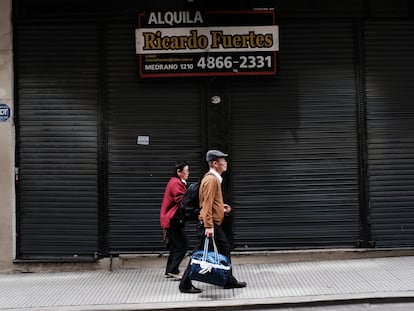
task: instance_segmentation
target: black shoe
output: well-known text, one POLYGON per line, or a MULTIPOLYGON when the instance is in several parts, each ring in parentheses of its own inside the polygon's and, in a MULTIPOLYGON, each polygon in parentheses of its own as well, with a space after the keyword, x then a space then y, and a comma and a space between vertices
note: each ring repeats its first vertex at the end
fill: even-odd
POLYGON ((247 283, 246 282, 242 282, 236 281, 237 282, 233 282, 225 285, 224 288, 227 289, 238 288, 242 288, 246 287, 247 283))
POLYGON ((197 288, 192 285, 190 286, 192 287, 186 288, 179 288, 180 292, 183 293, 197 294, 202 292, 202 289, 197 288))

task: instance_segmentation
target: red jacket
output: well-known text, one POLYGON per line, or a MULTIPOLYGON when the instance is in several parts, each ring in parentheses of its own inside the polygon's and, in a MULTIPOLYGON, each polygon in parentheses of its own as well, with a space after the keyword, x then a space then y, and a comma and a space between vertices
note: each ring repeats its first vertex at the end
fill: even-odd
POLYGON ((177 210, 181 205, 183 198, 185 192, 187 187, 185 183, 182 182, 180 178, 176 177, 172 177, 169 181, 166 187, 164 195, 161 206, 160 215, 160 224, 162 228, 170 228, 170 221, 174 216, 177 210))

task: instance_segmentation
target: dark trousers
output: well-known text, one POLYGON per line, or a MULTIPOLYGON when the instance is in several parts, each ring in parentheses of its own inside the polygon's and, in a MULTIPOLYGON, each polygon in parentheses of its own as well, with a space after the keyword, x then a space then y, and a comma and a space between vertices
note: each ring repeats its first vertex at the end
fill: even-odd
POLYGON ((173 218, 170 224, 170 228, 167 229, 168 243, 168 247, 170 252, 167 263, 165 273, 179 274, 179 267, 181 262, 186 255, 189 245, 187 236, 185 232, 185 228, 184 224, 180 223, 178 219, 173 218))
MULTIPOLYGON (((216 243, 217 247, 219 253, 227 257, 231 261, 231 246, 225 233, 222 227, 218 225, 214 225, 214 239, 216 243)), ((204 248, 204 244, 206 236, 205 235, 205 229, 201 221, 197 226, 197 230, 198 242, 193 251, 199 250, 204 248)), ((191 268, 191 257, 181 280, 179 287, 182 288, 189 288, 192 284, 189 275, 191 268)), ((238 281, 233 277, 232 270, 230 270, 229 280, 228 278, 227 284, 234 283, 238 281)))

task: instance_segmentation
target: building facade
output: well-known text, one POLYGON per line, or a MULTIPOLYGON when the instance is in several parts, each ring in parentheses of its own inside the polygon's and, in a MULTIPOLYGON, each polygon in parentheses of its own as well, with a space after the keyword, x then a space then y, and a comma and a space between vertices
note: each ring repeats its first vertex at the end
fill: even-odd
MULTIPOLYGON (((393 249, 412 248, 414 244, 414 170, 414 155, 411 69, 414 65, 414 9, 410 1, 350 1, 340 4, 335 1, 231 1, 224 4, 217 1, 155 1, 148 3, 137 1, 38 1, 16 0, 8 5, 13 8, 13 25, 3 25, 10 45, 0 46, 8 67, 1 72, 7 91, 1 100, 11 108, 12 117, 1 123, 2 184, 1 235, 5 237, 2 265, 7 266, 14 260, 29 261, 90 260, 127 253, 163 253, 158 215, 163 192, 175 159, 186 159, 191 165, 190 181, 196 181, 207 168, 204 159, 205 151, 213 147, 229 153, 229 168, 223 183, 226 200, 233 204, 233 212, 224 224, 237 251, 351 248, 393 249), (275 75, 216 74, 142 77, 142 62, 136 52, 136 30, 139 26, 139 15, 154 11, 154 20, 164 12, 231 12, 232 19, 236 13, 253 14, 275 12, 279 38, 275 75)), ((256 28, 262 21, 248 18, 244 22, 256 28)), ((11 9, 1 12, 9 20, 11 9)), ((165 22, 159 19, 154 28, 165 22)), ((193 231, 190 223, 188 229, 191 237, 193 231)))
POLYGON ((1 1, 0 6, 0 102, 2 113, 0 125, 0 186, 2 199, 0 205, 0 235, 1 239, 0 266, 0 270, 9 268, 15 255, 14 239, 16 238, 15 233, 15 199, 14 172, 15 130, 13 120, 10 116, 13 112, 14 105, 13 86, 13 60, 12 37, 12 9, 11 1, 1 1))

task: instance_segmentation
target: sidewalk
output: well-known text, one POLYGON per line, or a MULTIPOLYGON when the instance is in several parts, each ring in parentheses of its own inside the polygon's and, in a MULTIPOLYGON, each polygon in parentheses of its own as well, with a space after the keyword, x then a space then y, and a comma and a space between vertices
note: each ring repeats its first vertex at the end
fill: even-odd
POLYGON ((163 278, 164 267, 160 267, 116 270, 112 272, 104 270, 49 273, 34 273, 0 274, 0 310, 25 310, 29 311, 44 310, 163 310, 217 307, 230 307, 234 310, 239 306, 248 309, 249 307, 288 304, 306 305, 307 303, 378 298, 414 298, 414 256, 379 258, 335 260, 289 263, 243 264, 235 264, 234 273, 239 280, 248 282, 247 288, 227 290, 202 283, 194 282, 195 286, 203 289, 203 293, 197 295, 191 294, 183 294, 178 291, 178 281, 163 278))

